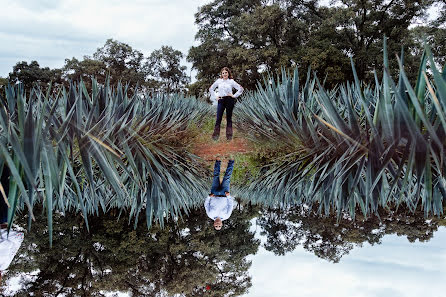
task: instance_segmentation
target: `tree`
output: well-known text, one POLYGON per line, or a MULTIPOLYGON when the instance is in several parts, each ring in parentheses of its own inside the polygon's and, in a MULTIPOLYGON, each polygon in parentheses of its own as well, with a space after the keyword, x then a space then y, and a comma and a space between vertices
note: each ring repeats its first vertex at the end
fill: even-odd
POLYGON ((9 73, 9 82, 12 84, 19 83, 23 83, 26 90, 28 90, 33 87, 33 84, 36 83, 41 87, 46 88, 50 82, 60 83, 60 72, 56 69, 52 70, 48 67, 41 68, 37 61, 31 61, 30 65, 26 61, 22 61, 17 63, 13 68, 13 72, 9 73))
MULTIPOLYGON (((416 68, 420 57, 411 55, 411 49, 415 46, 408 27, 426 16, 427 10, 432 4, 433 0, 413 0, 409 1, 403 0, 388 1, 384 0, 377 1, 347 0, 341 0, 339 1, 332 1, 338 6, 330 8, 331 16, 327 20, 333 19, 335 25, 333 34, 331 39, 339 50, 352 56, 359 79, 371 82, 374 80, 372 70, 381 70, 382 60, 382 51, 383 45, 382 40, 385 35, 388 39, 388 50, 392 55, 400 53, 402 45, 406 48, 405 64, 407 69, 416 68)), ((396 62, 389 67, 394 70, 398 70, 398 66, 396 62)), ((416 69, 412 70, 407 73, 416 73, 416 69)))
POLYGON ((60 69, 41 68, 36 60, 29 64, 24 61, 17 63, 9 75, 9 82, 13 84, 19 82, 23 83, 25 88, 29 89, 36 83, 45 88, 51 82, 69 87, 69 83, 83 81, 89 90, 93 79, 103 85, 107 83, 106 78, 111 86, 115 86, 120 82, 128 87, 128 92, 131 96, 138 90, 155 90, 169 93, 185 91, 190 79, 186 73, 186 66, 181 65, 182 53, 169 46, 164 46, 152 53, 146 58, 141 51, 134 49, 129 45, 109 38, 103 46, 97 49, 92 56, 85 55, 82 59, 73 58, 65 60, 64 66, 60 69))
MULTIPOLYGON (((252 263, 245 258, 257 252, 259 241, 254 238, 254 233, 250 231, 250 221, 259 210, 249 207, 234 210, 221 232, 216 232, 203 209, 194 209, 184 221, 170 222, 163 228, 155 225, 148 234, 145 222, 140 222, 134 230, 132 225, 117 219, 119 214, 118 210, 103 216, 90 218, 90 234, 86 231, 82 218, 68 213, 55 219, 55 236, 53 248, 49 248, 46 237, 34 232, 28 234, 19 253, 23 257, 17 257, 11 265, 5 279, 38 271, 33 277, 24 279, 19 290, 14 292, 14 296, 28 296, 31 292, 38 296, 42 294, 51 295, 61 294, 81 296, 104 296, 104 292, 129 291, 135 296, 153 296, 158 293, 186 296, 235 296, 244 294, 251 285, 251 279, 247 271, 252 263), (210 291, 204 290, 207 285, 212 286, 210 291)), ((34 227, 44 231, 46 218, 38 217, 34 227)))
POLYGON ((66 81, 70 80, 77 81, 81 79, 89 86, 93 77, 100 83, 104 85, 107 76, 111 85, 116 85, 120 82, 125 85, 128 85, 130 94, 133 94, 136 90, 137 86, 146 86, 146 74, 143 68, 143 63, 144 55, 139 51, 134 49, 129 45, 109 38, 104 45, 96 50, 92 57, 88 56, 84 56, 82 62, 75 58, 65 60, 65 64, 62 69, 63 73, 63 77, 66 81))
MULTIPOLYGON (((241 79, 242 73, 233 68, 236 64, 230 57, 228 53, 229 49, 240 49, 238 40, 238 36, 234 36, 232 23, 234 19, 240 16, 244 13, 252 12, 255 7, 260 4, 260 0, 252 1, 243 0, 243 1, 216 0, 201 7, 195 15, 195 23, 200 27, 195 37, 200 43, 198 46, 192 46, 189 51, 187 60, 192 63, 192 67, 198 70, 197 77, 197 82, 191 87, 195 95, 199 95, 206 91, 213 82, 218 76, 220 69, 225 66, 228 66, 234 70, 235 77, 244 87, 248 87, 248 81, 251 87, 253 82, 255 83, 255 78, 251 80, 241 79)), ((254 61, 245 61, 242 68, 255 69, 255 71, 250 70, 250 74, 257 75, 257 68, 254 61)), ((231 56, 236 58, 236 55, 231 56)))
POLYGON ((400 236, 406 236, 409 242, 413 242, 417 240, 425 242, 430 240, 439 226, 445 220, 435 217, 426 222, 422 211, 411 213, 402 207, 397 211, 380 210, 380 218, 374 217, 366 218, 358 214, 355 220, 345 217, 338 218, 334 215, 322 216, 317 213, 317 206, 312 209, 297 208, 265 210, 257 222, 262 228, 261 234, 267 236, 267 240, 264 245, 266 250, 272 251, 275 255, 283 255, 294 250, 297 246, 301 245, 307 250, 319 257, 335 263, 339 262, 343 256, 347 254, 356 247, 360 247, 366 242, 372 245, 381 243, 381 239, 387 234, 396 234, 400 236))
POLYGON ((143 67, 143 63, 144 55, 139 51, 134 49, 129 45, 112 39, 108 39, 103 47, 97 49, 93 56, 95 60, 103 62, 110 73, 111 78, 111 83, 115 84, 120 80, 131 85, 139 84, 140 85, 144 84, 145 80, 145 75, 143 67))
POLYGON ((438 18, 432 21, 432 25, 435 27, 443 26, 446 25, 446 0, 439 0, 434 2, 434 4, 437 9, 437 10, 439 13, 438 18))
POLYGON ((107 76, 107 70, 106 66, 104 62, 92 59, 86 56, 83 60, 80 61, 74 57, 71 59, 65 59, 65 64, 62 69, 62 76, 65 82, 71 81, 76 82, 83 80, 89 90, 91 87, 91 83, 92 79, 95 79, 103 84, 104 84, 107 76))
POLYGON ((180 65, 180 61, 184 56, 179 50, 175 50, 170 46, 162 46, 161 49, 153 51, 147 59, 145 66, 147 72, 149 76, 149 80, 153 81, 156 91, 163 92, 169 94, 173 92, 181 92, 185 91, 186 86, 190 81, 190 79, 185 72, 188 67, 180 65))
MULTIPOLYGON (((196 93, 204 93, 212 82, 217 78, 219 70, 224 66, 228 66, 234 70, 236 78, 247 89, 253 90, 265 72, 275 72, 283 68, 299 66, 303 75, 310 66, 324 80, 329 88, 353 78, 350 62, 350 55, 353 59, 360 79, 369 82, 374 82, 373 69, 382 70, 382 41, 384 36, 388 36, 388 47, 391 55, 400 54, 402 45, 406 48, 405 64, 407 69, 415 69, 419 62, 419 51, 413 50, 418 46, 410 32, 409 26, 414 25, 416 21, 425 18, 427 9, 435 1, 431 0, 362 1, 354 0, 332 1, 330 6, 322 6, 319 1, 292 1, 288 0, 268 1, 243 1, 215 0, 201 7, 195 16, 199 30, 195 37, 199 44, 190 48, 188 55, 188 60, 198 72, 197 81, 191 88, 196 93)), ((393 62, 390 66, 393 73, 398 70, 398 62, 393 62)))
POLYGON ((6 97, 5 93, 5 89, 8 84, 8 80, 9 79, 0 77, 0 96, 4 98, 6 97))
POLYGON ((434 4, 431 9, 438 12, 437 18, 433 19, 428 23, 424 22, 425 24, 414 27, 411 31, 416 41, 419 46, 423 46, 426 41, 430 47, 435 57, 435 62, 444 67, 446 67, 446 45, 444 41, 446 37, 446 0, 441 0, 439 1, 434 1, 434 4))
POLYGON ((136 91, 138 86, 142 90, 153 90, 170 93, 184 91, 190 80, 185 71, 187 66, 181 65, 180 61, 183 55, 180 51, 176 50, 169 46, 164 46, 160 49, 153 52, 145 59, 143 53, 134 49, 129 45, 109 38, 104 45, 96 50, 92 56, 85 56, 81 61, 75 58, 65 60, 65 64, 63 68, 63 77, 66 81, 70 80, 77 81, 81 79, 89 86, 93 77, 101 84, 105 84, 108 76, 110 85, 115 85, 119 82, 129 87, 129 93, 132 94, 136 91))

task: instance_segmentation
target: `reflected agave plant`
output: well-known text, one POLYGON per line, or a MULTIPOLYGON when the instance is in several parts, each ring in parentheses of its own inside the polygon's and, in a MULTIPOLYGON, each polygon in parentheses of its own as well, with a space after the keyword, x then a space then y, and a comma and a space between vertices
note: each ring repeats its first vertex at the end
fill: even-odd
POLYGON ((402 204, 412 211, 421 205, 426 216, 443 214, 443 202, 446 195, 444 172, 445 168, 444 160, 446 125, 446 71, 439 73, 428 47, 423 55, 416 84, 413 88, 404 72, 403 58, 399 58, 400 70, 397 84, 388 72, 388 61, 384 39, 384 74, 381 82, 377 77, 375 86, 365 85, 358 80, 353 63, 354 82, 339 86, 333 90, 326 90, 316 77, 310 79, 310 71, 303 87, 299 86, 297 68, 292 76, 283 71, 281 81, 268 78, 270 83, 241 103, 237 111, 241 119, 239 127, 256 142, 271 141, 284 144, 288 153, 268 166, 266 171, 248 190, 256 201, 270 205, 319 205, 319 211, 328 214, 333 208, 339 216, 347 210, 353 218, 358 207, 365 215, 376 214, 379 207, 397 207, 402 204), (428 60, 432 71, 431 80, 426 74, 428 60))
POLYGON ((7 198, 10 206, 8 217, 9 227, 13 221, 15 214, 25 206, 29 215, 29 229, 34 215, 33 206, 37 203, 44 203, 51 242, 53 211, 80 210, 88 226, 88 215, 115 207, 128 211, 137 224, 139 212, 145 210, 148 228, 155 219, 162 225, 165 218, 170 216, 179 217, 198 201, 206 192, 206 187, 201 180, 202 173, 195 156, 187 151, 188 128, 195 120, 210 112, 209 106, 192 98, 183 98, 179 95, 173 96, 155 95, 152 99, 135 94, 130 99, 127 95, 127 88, 119 84, 115 90, 108 83, 102 87, 93 81, 91 91, 87 90, 84 83, 72 84, 68 91, 64 89, 43 93, 38 89, 33 89, 28 97, 21 85, 6 87, 6 98, 0 99, 0 173, 10 172, 9 191, 5 194, 4 185, 0 185, 3 200, 7 198))

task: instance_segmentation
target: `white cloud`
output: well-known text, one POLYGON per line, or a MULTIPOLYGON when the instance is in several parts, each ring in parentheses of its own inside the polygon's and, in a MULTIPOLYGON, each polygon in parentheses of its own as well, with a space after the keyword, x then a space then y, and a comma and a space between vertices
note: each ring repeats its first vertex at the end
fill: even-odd
POLYGON ((204 0, 192 0, 188 1, 174 0, 167 1, 155 0, 112 1, 108 0, 84 1, 69 0, 59 1, 46 0, 34 1, 30 0, 24 1, 0 0, 0 45, 0 76, 6 76, 17 62, 36 60, 43 66, 56 67, 62 66, 65 58, 79 57, 93 54, 96 49, 104 44, 107 38, 111 38, 127 43, 136 49, 141 51, 146 55, 164 45, 169 45, 186 53, 193 44, 196 31, 194 15, 200 6, 208 2, 204 0))
POLYGON ((363 248, 358 247, 342 258, 340 263, 334 264, 319 258, 305 250, 300 246, 293 252, 281 257, 275 256, 261 247, 256 255, 249 257, 252 262, 251 272, 253 285, 247 296, 265 297, 270 296, 282 297, 295 296, 318 297, 316 296, 368 297, 405 296, 409 297, 428 296, 442 296, 444 290, 443 285, 446 281, 446 248, 444 244, 446 237, 446 228, 441 228, 428 243, 409 243, 406 238, 393 235, 385 236, 381 245, 371 246, 365 243, 363 248))

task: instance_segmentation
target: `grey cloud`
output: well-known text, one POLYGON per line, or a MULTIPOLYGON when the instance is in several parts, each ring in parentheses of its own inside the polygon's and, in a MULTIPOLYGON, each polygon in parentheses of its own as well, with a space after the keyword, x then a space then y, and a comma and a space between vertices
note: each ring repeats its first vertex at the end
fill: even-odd
POLYGON ((95 33, 84 32, 73 26, 68 23, 61 24, 40 22, 36 23, 33 23, 25 21, 22 21, 18 23, 0 22, 1 30, 1 35, 10 35, 14 36, 21 35, 31 38, 60 39, 76 41, 87 41, 89 42, 97 40, 101 37, 99 34, 95 33))
MULTIPOLYGON (((64 1, 46 0, 42 1, 27 0, 23 1, 11 1, 6 3, 19 10, 0 13, 0 45, 0 76, 7 76, 17 62, 36 60, 42 66, 54 68, 63 66, 64 60, 72 57, 81 58, 86 55, 92 55, 97 48, 103 45, 109 37, 127 43, 145 55, 149 55, 151 51, 158 49, 163 45, 170 45, 186 54, 189 49, 193 44, 196 28, 193 22, 193 15, 204 0, 177 1, 153 0, 148 1, 141 0, 129 1, 125 3, 120 0, 103 1, 98 4, 113 8, 124 4, 128 9, 115 21, 124 23, 136 21, 131 10, 135 8, 145 16, 140 20, 143 29, 134 34, 126 35, 119 25, 115 27, 105 26, 101 28, 88 25, 91 20, 86 17, 82 24, 82 15, 69 13, 74 5, 65 5, 64 1), (175 21, 175 27, 165 25, 173 22, 168 18, 162 19, 155 25, 145 20, 153 19, 152 15, 159 16, 168 13, 174 13, 175 21), (128 17, 133 17, 130 21, 128 17), (146 25, 150 24, 150 28, 146 25)), ((115 16, 104 16, 107 20, 115 16)))
POLYGON ((11 35, 1 35, 0 40, 2 45, 7 45, 0 48, 0 76, 3 77, 7 76, 17 62, 34 60, 38 61, 41 66, 46 67, 54 68, 63 66, 65 58, 77 57, 81 58, 85 55, 90 55, 105 42, 105 38, 99 41, 81 40, 74 40, 57 38, 53 39, 49 38, 30 38, 26 36, 9 34, 11 35))

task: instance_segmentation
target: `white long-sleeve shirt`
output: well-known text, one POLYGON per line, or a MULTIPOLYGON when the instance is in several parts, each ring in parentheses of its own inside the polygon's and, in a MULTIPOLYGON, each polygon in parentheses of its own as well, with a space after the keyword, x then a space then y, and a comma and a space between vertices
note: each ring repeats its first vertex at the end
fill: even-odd
POLYGON ((6 229, 0 230, 1 234, 0 243, 0 271, 6 270, 13 259, 19 248, 23 240, 23 233, 14 231, 15 230, 10 230, 8 238, 6 229))
POLYGON ((219 217, 222 221, 229 218, 232 212, 234 203, 234 199, 232 196, 222 197, 216 197, 208 196, 206 199, 204 204, 208 217, 214 220, 219 217))
POLYGON ((229 96, 233 94, 233 89, 236 89, 237 91, 234 95, 236 98, 242 94, 243 92, 243 88, 236 82, 232 79, 225 79, 219 78, 213 83, 209 89, 212 101, 216 101, 216 98, 219 97, 229 96), (217 89, 217 92, 215 92, 215 89, 217 89))

